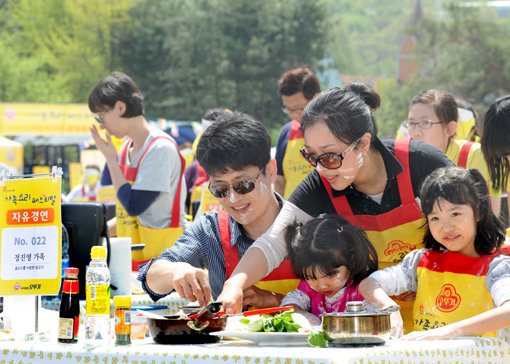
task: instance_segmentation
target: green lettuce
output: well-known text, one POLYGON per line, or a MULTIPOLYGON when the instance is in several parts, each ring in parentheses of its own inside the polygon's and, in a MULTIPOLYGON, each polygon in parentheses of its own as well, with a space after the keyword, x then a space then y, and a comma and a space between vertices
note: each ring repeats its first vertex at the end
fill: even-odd
POLYGON ((261 318, 251 321, 246 319, 242 319, 241 322, 248 325, 248 330, 252 332, 297 332, 301 325, 295 323, 292 317, 291 313, 294 310, 290 310, 273 316, 267 314, 261 315, 261 318))

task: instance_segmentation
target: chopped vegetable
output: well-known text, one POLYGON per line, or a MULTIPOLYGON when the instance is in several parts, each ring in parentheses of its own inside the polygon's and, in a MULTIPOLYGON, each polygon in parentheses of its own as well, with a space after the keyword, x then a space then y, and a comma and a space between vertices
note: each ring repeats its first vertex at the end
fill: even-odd
POLYGON ((301 325, 295 323, 291 314, 292 310, 273 316, 266 314, 261 315, 259 319, 252 321, 244 319, 241 322, 248 325, 248 330, 252 332, 262 332, 260 331, 269 332, 297 332, 301 325))
POLYGON ((248 326, 248 330, 251 332, 256 332, 263 331, 263 328, 264 324, 262 319, 260 319, 250 322, 249 321, 251 320, 246 320, 249 322, 248 326))
POLYGON ((321 347, 326 347, 326 341, 331 342, 331 339, 321 331, 319 330, 312 330, 309 334, 307 339, 308 343, 310 346, 321 347))

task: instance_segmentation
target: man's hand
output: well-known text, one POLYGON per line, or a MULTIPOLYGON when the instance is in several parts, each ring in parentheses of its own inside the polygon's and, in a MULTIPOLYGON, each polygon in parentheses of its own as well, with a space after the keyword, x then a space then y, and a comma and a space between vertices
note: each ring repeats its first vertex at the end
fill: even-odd
POLYGON ((173 274, 173 287, 181 297, 186 298, 192 302, 199 300, 198 301, 201 307, 208 304, 211 299, 211 288, 210 288, 206 272, 202 269, 196 268, 186 263, 180 263, 179 269, 175 270, 173 274))
POLYGON ((193 302, 197 300, 202 307, 208 304, 211 299, 211 291, 206 272, 202 269, 196 268, 187 263, 181 262, 170 262, 163 259, 159 259, 152 264, 147 274, 147 283, 150 289, 156 293, 161 294, 166 294, 171 292, 174 288, 181 298, 186 298, 193 302))
POLYGON ((284 296, 280 294, 258 288, 255 286, 251 286, 243 291, 243 307, 245 306, 252 305, 258 308, 277 307, 279 306, 284 296))

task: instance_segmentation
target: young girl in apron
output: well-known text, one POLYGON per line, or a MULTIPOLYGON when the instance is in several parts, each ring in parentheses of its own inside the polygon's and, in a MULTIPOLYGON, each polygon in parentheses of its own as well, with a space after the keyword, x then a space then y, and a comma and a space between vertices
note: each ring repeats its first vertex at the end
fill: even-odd
POLYGON ((286 231, 287 250, 294 270, 300 279, 299 286, 287 294, 282 301, 281 306, 293 305, 296 312, 304 314, 312 325, 321 323, 320 314, 325 313, 345 312, 347 302, 364 300, 358 291, 358 284, 371 273, 377 270, 377 253, 362 229, 350 224, 344 219, 336 215, 322 215, 303 224, 296 222, 288 227, 286 231))
MULTIPOLYGON (((388 296, 410 291, 417 292, 413 308, 414 332, 403 337, 410 339, 447 339, 462 335, 473 335, 496 336, 496 331, 510 325, 510 257, 501 254, 500 248, 505 238, 504 228, 491 209, 488 189, 485 179, 477 169, 465 169, 458 167, 448 167, 435 170, 425 181, 420 191, 423 212, 427 220, 425 240, 425 249, 416 250, 409 253, 400 264, 374 273, 360 284, 359 290, 368 302, 377 307, 382 307, 395 304, 388 296)), ((398 337, 402 332, 402 323, 397 314, 392 317, 392 333, 398 337)))

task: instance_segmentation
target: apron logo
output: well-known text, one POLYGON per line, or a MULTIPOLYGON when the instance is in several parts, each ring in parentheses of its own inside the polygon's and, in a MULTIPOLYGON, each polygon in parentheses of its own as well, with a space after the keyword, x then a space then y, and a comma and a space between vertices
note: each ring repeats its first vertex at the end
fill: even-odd
POLYGON ((436 299, 436 305, 437 309, 443 312, 451 312, 455 310, 459 306, 461 301, 461 297, 456 291, 454 286, 450 284, 444 284, 442 287, 440 292, 436 299))
POLYGON ((385 256, 393 257, 397 257, 399 261, 403 259, 406 254, 415 249, 414 248, 414 247, 407 243, 405 243, 399 240, 393 240, 388 243, 387 247, 384 251, 385 256))

